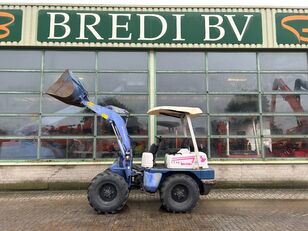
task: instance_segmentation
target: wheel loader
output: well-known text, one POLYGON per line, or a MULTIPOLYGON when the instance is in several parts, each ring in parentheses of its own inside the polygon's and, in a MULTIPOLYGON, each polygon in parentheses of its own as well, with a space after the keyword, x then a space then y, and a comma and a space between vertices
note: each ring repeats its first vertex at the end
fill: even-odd
POLYGON ((192 124, 191 118, 202 114, 201 109, 194 107, 164 106, 151 108, 147 113, 150 115, 174 117, 180 120, 185 137, 179 149, 166 151, 164 164, 156 164, 156 156, 160 149, 161 137, 157 137, 157 142, 151 145, 149 151, 142 154, 141 165, 134 164, 132 144, 126 127, 126 123, 130 113, 126 110, 115 106, 101 106, 94 103, 89 100, 87 91, 77 77, 70 71, 66 70, 54 84, 50 86, 46 93, 67 104, 87 108, 109 122, 113 130, 119 147, 119 155, 107 170, 103 171, 93 178, 88 187, 88 199, 89 203, 97 213, 115 213, 121 210, 127 202, 129 196, 129 192, 134 189, 138 189, 150 193, 154 193, 159 192, 161 204, 168 212, 186 212, 191 210, 196 206, 199 199, 199 194, 204 195, 208 194, 215 183, 214 170, 208 166, 207 155, 199 150, 192 124), (191 140, 192 145, 185 144, 186 140, 191 140))

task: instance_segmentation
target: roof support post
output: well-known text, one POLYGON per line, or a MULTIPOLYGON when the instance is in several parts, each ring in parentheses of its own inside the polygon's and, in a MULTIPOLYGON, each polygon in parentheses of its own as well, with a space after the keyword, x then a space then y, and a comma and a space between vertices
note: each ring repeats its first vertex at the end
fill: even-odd
POLYGON ((190 116, 191 115, 186 114, 186 118, 187 118, 188 125, 190 132, 194 148, 195 156, 195 163, 197 168, 200 168, 200 162, 199 164, 200 159, 199 152, 197 144, 196 139, 193 128, 192 123, 190 116))

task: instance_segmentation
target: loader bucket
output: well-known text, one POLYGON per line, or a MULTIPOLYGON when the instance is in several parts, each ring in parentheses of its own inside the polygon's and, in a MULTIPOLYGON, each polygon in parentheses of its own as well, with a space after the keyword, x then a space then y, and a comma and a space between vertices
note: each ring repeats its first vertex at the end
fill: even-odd
POLYGON ((54 84, 50 86, 46 93, 51 96, 67 104, 72 105, 83 107, 82 101, 84 100, 88 101, 88 93, 85 89, 81 82, 75 77, 71 71, 67 70, 65 70, 65 71, 60 77, 54 84))

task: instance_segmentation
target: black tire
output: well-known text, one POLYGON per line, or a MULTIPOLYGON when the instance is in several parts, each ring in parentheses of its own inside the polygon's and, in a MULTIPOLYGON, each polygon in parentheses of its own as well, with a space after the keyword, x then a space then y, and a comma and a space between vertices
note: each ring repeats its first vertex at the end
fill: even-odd
POLYGON ((192 210, 196 205, 198 201, 199 197, 199 188, 197 184, 193 178, 187 175, 183 174, 175 174, 170 176, 164 181, 160 190, 160 197, 162 205, 167 211, 172 212, 186 212, 192 210))
POLYGON ((123 208, 127 201, 129 194, 128 185, 123 177, 115 173, 108 171, 104 171, 96 176, 91 182, 88 188, 88 199, 90 206, 94 208, 97 213, 115 213, 119 211, 123 208))

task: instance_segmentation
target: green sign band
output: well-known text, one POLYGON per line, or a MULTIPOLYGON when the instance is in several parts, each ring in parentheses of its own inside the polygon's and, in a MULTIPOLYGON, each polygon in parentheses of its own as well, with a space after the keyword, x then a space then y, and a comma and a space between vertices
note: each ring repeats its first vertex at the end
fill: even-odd
POLYGON ((280 44, 308 44, 308 14, 297 14, 281 13, 277 13, 275 18, 276 20, 276 31, 277 43, 280 44))
POLYGON ((191 44, 262 44, 262 32, 261 13, 241 12, 242 13, 232 12, 206 13, 198 12, 139 12, 117 11, 103 12, 105 11, 82 11, 72 10, 68 11, 50 10, 40 10, 38 16, 38 30, 37 39, 41 42, 83 42, 106 43, 146 43, 191 44))
POLYGON ((18 42, 21 40, 22 22, 22 10, 12 10, 0 9, 0 42, 4 41, 8 41, 12 42, 14 41, 18 42))

